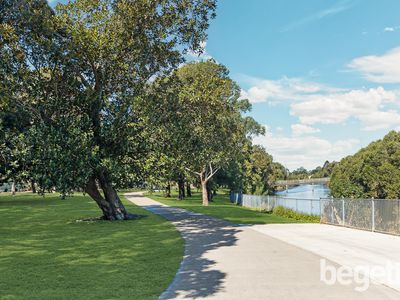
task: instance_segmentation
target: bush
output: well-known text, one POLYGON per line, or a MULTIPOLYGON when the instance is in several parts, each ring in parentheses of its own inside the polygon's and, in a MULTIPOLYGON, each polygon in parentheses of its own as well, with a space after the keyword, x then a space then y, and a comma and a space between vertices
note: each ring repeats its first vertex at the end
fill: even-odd
POLYGON ((320 216, 302 214, 290 209, 283 206, 277 206, 273 208, 273 214, 284 217, 294 219, 299 221, 319 223, 320 221, 320 216))

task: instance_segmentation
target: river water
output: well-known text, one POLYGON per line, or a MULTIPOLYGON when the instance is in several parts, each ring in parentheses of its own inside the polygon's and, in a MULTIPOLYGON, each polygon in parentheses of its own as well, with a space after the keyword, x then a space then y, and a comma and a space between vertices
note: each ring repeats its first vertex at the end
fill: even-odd
POLYGON ((289 188, 288 190, 281 191, 276 193, 276 195, 283 197, 291 198, 306 199, 314 199, 325 198, 330 197, 330 189, 325 185, 317 184, 313 185, 307 184, 303 184, 305 185, 301 185, 289 188))
POLYGON ((280 204, 278 204, 292 209, 296 211, 310 215, 320 215, 321 209, 321 203, 320 198, 326 198, 330 197, 330 190, 327 185, 317 184, 313 185, 309 184, 305 184, 303 185, 295 186, 283 191, 277 192, 276 195, 282 197, 282 199, 278 200, 280 204))

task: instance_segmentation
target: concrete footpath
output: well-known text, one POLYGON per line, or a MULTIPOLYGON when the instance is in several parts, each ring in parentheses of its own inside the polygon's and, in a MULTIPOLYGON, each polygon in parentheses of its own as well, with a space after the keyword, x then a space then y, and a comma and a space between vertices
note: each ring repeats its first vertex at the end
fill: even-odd
MULTIPOLYGON (((175 278, 167 290, 161 295, 160 299, 267 299, 275 300, 298 299, 310 300, 318 299, 361 299, 365 300, 388 299, 400 299, 400 293, 388 287, 378 284, 372 284, 366 292, 356 292, 358 284, 342 285, 338 284, 328 285, 320 281, 320 261, 323 257, 258 231, 249 226, 241 226, 200 214, 194 213, 181 209, 167 206, 143 196, 139 193, 127 193, 127 199, 136 204, 171 221, 185 240, 185 255, 175 278)), ((336 263, 329 261, 331 265, 338 267, 336 263)))
POLYGON ((329 225, 313 224, 272 224, 268 225, 253 225, 252 229, 300 248, 317 254, 341 265, 349 267, 354 270, 361 267, 361 271, 377 282, 381 283, 399 291, 400 293, 400 237, 396 236, 329 225), (386 270, 385 274, 381 275, 373 270, 378 267, 382 270, 386 270))

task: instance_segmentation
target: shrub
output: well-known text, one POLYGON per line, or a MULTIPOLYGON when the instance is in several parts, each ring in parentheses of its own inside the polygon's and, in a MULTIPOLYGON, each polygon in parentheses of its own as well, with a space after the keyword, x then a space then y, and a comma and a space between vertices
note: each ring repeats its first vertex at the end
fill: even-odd
POLYGON ((294 219, 299 221, 308 222, 319 223, 320 221, 320 217, 315 215, 308 215, 300 213, 297 212, 291 209, 287 208, 283 206, 277 206, 273 208, 273 214, 284 217, 294 219))

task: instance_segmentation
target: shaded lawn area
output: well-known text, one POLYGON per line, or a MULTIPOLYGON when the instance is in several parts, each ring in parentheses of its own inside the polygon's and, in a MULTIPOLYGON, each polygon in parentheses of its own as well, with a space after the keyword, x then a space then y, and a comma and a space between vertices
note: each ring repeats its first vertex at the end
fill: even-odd
POLYGON ((229 195, 225 193, 214 196, 213 202, 210 202, 208 207, 202 206, 201 193, 194 192, 192 197, 187 197, 183 200, 177 200, 177 193, 174 191, 171 198, 165 198, 163 192, 151 193, 145 193, 148 197, 167 205, 183 208, 194 212, 201 213, 226 220, 238 224, 262 224, 285 223, 299 223, 300 221, 279 216, 269 213, 257 211, 239 206, 230 202, 229 195))
POLYGON ((130 212, 145 216, 139 220, 110 222, 106 221, 84 222, 76 222, 77 219, 100 216, 100 212, 93 200, 88 197, 77 194, 62 201, 56 193, 44 197, 21 193, 15 197, 0 195, 0 299, 156 299, 168 286, 173 279, 181 261, 184 249, 183 241, 173 225, 161 218, 133 205, 124 199, 124 203, 130 212))

